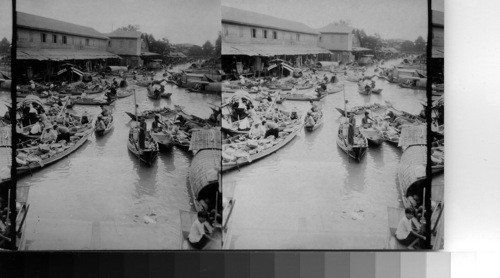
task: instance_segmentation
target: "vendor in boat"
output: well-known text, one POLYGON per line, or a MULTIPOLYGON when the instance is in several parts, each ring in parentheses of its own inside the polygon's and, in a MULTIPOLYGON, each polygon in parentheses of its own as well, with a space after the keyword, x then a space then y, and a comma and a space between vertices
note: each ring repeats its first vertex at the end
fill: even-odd
POLYGON ((307 114, 305 121, 305 125, 308 126, 314 126, 316 123, 312 114, 311 111, 308 111, 307 114))
POLYGON ((193 223, 190 229, 190 232, 188 236, 188 241, 193 247, 197 249, 201 249, 208 243, 211 238, 207 235, 212 233, 213 229, 207 221, 207 213, 204 211, 199 211, 197 215, 197 219, 193 223))
POLYGON ((164 122, 161 122, 159 118, 160 118, 159 115, 155 115, 154 117, 154 121, 152 123, 152 131, 155 132, 159 132, 164 128, 162 127, 168 128, 164 122))
POLYGON ((310 100, 309 102, 311 105, 311 111, 313 112, 317 112, 319 111, 318 106, 312 101, 314 100, 310 100))
POLYGON ((90 122, 89 119, 87 111, 85 111, 82 116, 81 119, 80 123, 83 125, 88 124, 90 122))
POLYGON ((348 124, 349 124, 348 128, 348 132, 347 139, 349 145, 354 145, 354 134, 356 125, 356 121, 354 117, 354 113, 350 113, 349 118, 348 124))
POLYGON ((41 119, 39 119, 31 128, 29 133, 32 135, 40 135, 42 133, 43 129, 43 123, 41 119))
POLYGON ((260 121, 255 121, 254 124, 250 130, 249 135, 250 138, 253 139, 260 139, 260 138, 265 136, 266 131, 264 126, 260 124, 260 121))
POLYGON ((64 140, 68 143, 70 142, 70 138, 71 136, 70 131, 67 127, 63 126, 60 126, 56 124, 56 125, 53 126, 53 130, 57 132, 57 135, 56 142, 58 142, 62 140, 64 140))
POLYGON ((44 130, 40 138, 43 143, 48 144, 56 141, 57 139, 57 131, 54 130, 52 126, 48 125, 47 125, 44 130))
POLYGON ((372 126, 373 120, 369 115, 369 112, 367 111, 365 111, 364 116, 362 119, 362 127, 365 128, 370 128, 372 126))
POLYGON ((139 137, 138 135, 139 147, 141 149, 145 149, 145 144, 147 128, 147 125, 143 116, 141 119, 140 117, 139 130, 139 137))
POLYGON ((278 124, 272 121, 264 121, 266 120, 262 121, 262 125, 266 128, 266 132, 264 136, 264 138, 266 138, 272 135, 276 138, 279 138, 279 129, 278 124))
POLYGON ((414 217, 414 210, 411 208, 405 208, 405 214, 400 221, 396 230, 395 235, 396 239, 402 244, 406 246, 410 249, 414 249, 415 243, 416 245, 419 239, 425 240, 427 238, 417 232, 421 229, 421 226, 414 217))
POLYGON ((104 121, 102 116, 100 115, 97 116, 96 126, 96 130, 105 130, 106 128, 106 123, 104 121))

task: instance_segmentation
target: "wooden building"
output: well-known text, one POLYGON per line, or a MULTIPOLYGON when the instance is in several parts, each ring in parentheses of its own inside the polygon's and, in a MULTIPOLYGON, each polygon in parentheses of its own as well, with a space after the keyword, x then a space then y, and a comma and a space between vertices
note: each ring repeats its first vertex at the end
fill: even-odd
POLYGON ((320 34, 318 40, 318 46, 319 46, 332 52, 332 60, 334 61, 346 63, 354 61, 353 51, 360 47, 360 43, 358 38, 353 32, 353 28, 349 26, 330 23, 324 27, 317 30, 320 34))
POLYGON ((231 71, 237 70, 238 75, 247 72, 253 73, 264 71, 267 60, 277 57, 281 58, 296 66, 300 66, 304 63, 306 59, 314 59, 315 55, 322 53, 330 53, 317 45, 319 33, 302 23, 253 12, 223 6, 221 10, 222 16, 222 45, 223 65, 229 64, 231 71))
POLYGON ((119 64, 121 66, 128 66, 133 68, 137 67, 141 67, 147 64, 151 64, 162 55, 150 52, 149 53, 148 45, 141 37, 141 33, 136 31, 115 30, 112 33, 106 34, 109 38, 107 45, 107 50, 110 52, 118 55, 122 58, 119 64))
POLYGON ((29 80, 48 81, 55 77, 60 65, 67 63, 71 63, 76 65, 87 71, 103 68, 106 64, 108 59, 119 59, 119 56, 107 51, 108 37, 92 28, 58 20, 25 13, 21 12, 17 12, 17 49, 18 71, 17 75, 22 80, 29 80))

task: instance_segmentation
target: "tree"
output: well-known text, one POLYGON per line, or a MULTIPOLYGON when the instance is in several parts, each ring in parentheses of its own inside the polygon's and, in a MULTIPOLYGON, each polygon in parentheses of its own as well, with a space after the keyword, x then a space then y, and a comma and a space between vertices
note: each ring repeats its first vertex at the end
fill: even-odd
POLYGON ((414 51, 415 47, 414 43, 411 41, 407 40, 403 42, 400 47, 401 47, 401 51, 406 52, 410 52, 414 51))
POLYGON ((203 44, 202 48, 204 57, 205 56, 212 56, 214 49, 214 47, 212 43, 208 40, 203 44))
POLYGON ((134 24, 136 25, 133 25, 129 24, 128 26, 124 26, 117 28, 117 30, 128 31, 139 31, 140 27, 141 26, 134 24))
POLYGON ((214 56, 216 57, 220 57, 221 55, 221 34, 219 31, 219 35, 215 42, 215 51, 214 56))
POLYGON ((203 48, 197 45, 194 45, 189 49, 188 54, 190 56, 203 56, 204 53, 203 48))
POLYGON ((414 45, 414 47, 415 51, 420 52, 425 52, 426 50, 426 43, 422 36, 420 36, 415 40, 414 45))
POLYGON ((11 45, 7 38, 4 37, 0 42, 0 53, 10 53, 11 45))
POLYGON ((142 35, 141 33, 141 37, 145 42, 148 46, 150 52, 158 53, 158 54, 162 55, 166 54, 170 52, 170 44, 167 38, 163 38, 160 40, 156 40, 152 34, 143 33, 142 35))
POLYGON ((374 50, 378 49, 382 46, 382 42, 380 37, 374 36, 366 36, 363 40, 362 45, 360 46, 374 50))

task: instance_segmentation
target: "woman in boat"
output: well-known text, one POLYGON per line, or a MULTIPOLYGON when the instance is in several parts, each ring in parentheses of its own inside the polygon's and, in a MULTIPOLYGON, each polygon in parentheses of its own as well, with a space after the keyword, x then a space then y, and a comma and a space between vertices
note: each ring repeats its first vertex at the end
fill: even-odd
POLYGON ((418 242, 418 238, 424 240, 427 238, 417 232, 421 229, 421 225, 418 223, 414 217, 414 210, 411 208, 405 208, 405 214, 400 221, 396 230, 395 236, 398 241, 402 244, 406 246, 410 249, 414 249, 414 245, 418 242))
POLYGON ((88 115, 87 111, 85 111, 82 116, 81 118, 81 122, 79 122, 83 125, 88 124, 89 122, 88 115))
POLYGON ((105 130, 106 128, 106 123, 104 121, 102 116, 100 115, 98 115, 97 118, 96 126, 96 130, 105 130))
POLYGON ((306 122, 306 126, 314 126, 316 123, 312 114, 311 111, 308 111, 307 114, 305 121, 306 122))
POLYGON ((147 125, 144 118, 142 118, 140 119, 139 130, 139 145, 140 149, 145 149, 146 131, 147 133, 147 125))

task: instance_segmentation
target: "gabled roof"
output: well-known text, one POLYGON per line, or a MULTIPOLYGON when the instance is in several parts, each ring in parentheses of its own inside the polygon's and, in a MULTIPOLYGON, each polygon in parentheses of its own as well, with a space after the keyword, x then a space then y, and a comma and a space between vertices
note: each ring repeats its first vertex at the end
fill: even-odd
POLYGON ((106 34, 109 38, 139 38, 141 37, 141 33, 136 31, 131 31, 117 30, 113 31, 113 32, 106 34))
POLYGON ((222 16, 222 22, 240 24, 253 26, 260 27, 264 27, 277 29, 287 31, 312 34, 318 34, 315 30, 302 23, 294 21, 279 18, 271 16, 230 7, 222 6, 221 12, 222 16))
POLYGON ((317 29, 318 32, 323 33, 336 33, 347 34, 352 33, 353 29, 352 27, 343 25, 333 24, 335 23, 331 23, 321 28, 317 29))
POLYGON ((17 12, 17 26, 31 29, 44 31, 61 33, 73 35, 77 35, 86 37, 90 37, 104 39, 108 39, 105 35, 99 32, 92 28, 71 23, 53 19, 30 14, 22 12, 17 12))

